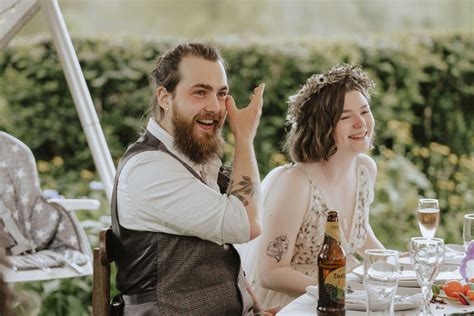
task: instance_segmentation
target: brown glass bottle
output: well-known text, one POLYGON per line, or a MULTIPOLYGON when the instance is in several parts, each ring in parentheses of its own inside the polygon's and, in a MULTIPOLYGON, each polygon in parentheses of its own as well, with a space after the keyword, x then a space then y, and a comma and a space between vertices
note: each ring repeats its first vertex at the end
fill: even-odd
POLYGON ((327 220, 324 241, 322 248, 318 256, 319 297, 317 311, 318 315, 345 315, 345 298, 346 276, 346 258, 345 253, 340 243, 339 230, 339 225, 338 212, 329 210, 327 220))

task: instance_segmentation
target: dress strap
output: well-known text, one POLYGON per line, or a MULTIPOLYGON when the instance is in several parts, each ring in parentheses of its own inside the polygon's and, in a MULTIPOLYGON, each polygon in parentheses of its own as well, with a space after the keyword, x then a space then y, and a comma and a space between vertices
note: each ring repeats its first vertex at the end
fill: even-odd
MULTIPOLYGON (((369 171, 368 166, 363 163, 361 163, 361 159, 360 154, 357 158, 356 171, 357 175, 358 191, 367 192, 365 198, 370 205, 374 199, 374 183, 369 175, 369 171)), ((363 199, 364 197, 358 194, 357 200, 363 199)))

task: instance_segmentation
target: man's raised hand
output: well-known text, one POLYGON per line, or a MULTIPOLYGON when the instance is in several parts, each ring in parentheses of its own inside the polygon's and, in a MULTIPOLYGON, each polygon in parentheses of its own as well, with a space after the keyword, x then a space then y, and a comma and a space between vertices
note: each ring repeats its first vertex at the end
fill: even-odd
POLYGON ((253 142, 260 119, 263 105, 263 93, 266 85, 262 83, 254 89, 254 93, 250 98, 250 102, 248 106, 239 110, 236 106, 233 97, 229 95, 226 100, 227 116, 230 128, 236 141, 249 141, 253 142))

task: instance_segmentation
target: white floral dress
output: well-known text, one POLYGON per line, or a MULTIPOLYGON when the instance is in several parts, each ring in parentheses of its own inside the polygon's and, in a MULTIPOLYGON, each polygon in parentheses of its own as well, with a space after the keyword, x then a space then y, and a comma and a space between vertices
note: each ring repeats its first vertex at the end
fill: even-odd
MULTIPOLYGON (((317 264, 317 256, 321 249, 324 238, 325 229, 327 217, 327 212, 331 209, 331 204, 324 201, 325 197, 318 188, 316 182, 310 176, 306 174, 311 188, 310 205, 304 216, 303 221, 297 236, 290 266, 294 269, 312 277, 317 278, 318 269, 317 264)), ((370 179, 367 168, 360 163, 358 158, 356 169, 357 179, 357 196, 354 214, 349 232, 349 239, 346 240, 347 233, 341 225, 340 231, 341 243, 347 255, 347 269, 351 270, 359 263, 353 255, 356 251, 364 245, 367 237, 369 207, 373 200, 373 185, 370 179)), ((295 298, 284 293, 271 290, 261 287, 258 283, 258 276, 254 282, 254 286, 257 297, 264 308, 270 308, 279 306, 283 307, 295 298)), ((295 166, 290 164, 276 168, 265 178, 262 184, 265 204, 269 193, 269 189, 284 171, 295 166)))

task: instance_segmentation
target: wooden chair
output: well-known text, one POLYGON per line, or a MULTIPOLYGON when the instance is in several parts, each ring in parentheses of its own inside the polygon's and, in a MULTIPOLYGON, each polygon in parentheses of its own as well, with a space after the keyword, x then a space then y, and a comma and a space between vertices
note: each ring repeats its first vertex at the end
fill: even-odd
POLYGON ((114 260, 112 250, 112 244, 113 232, 111 228, 103 229, 99 232, 99 248, 94 248, 93 253, 93 316, 109 316, 110 291, 110 268, 111 264, 114 260))

